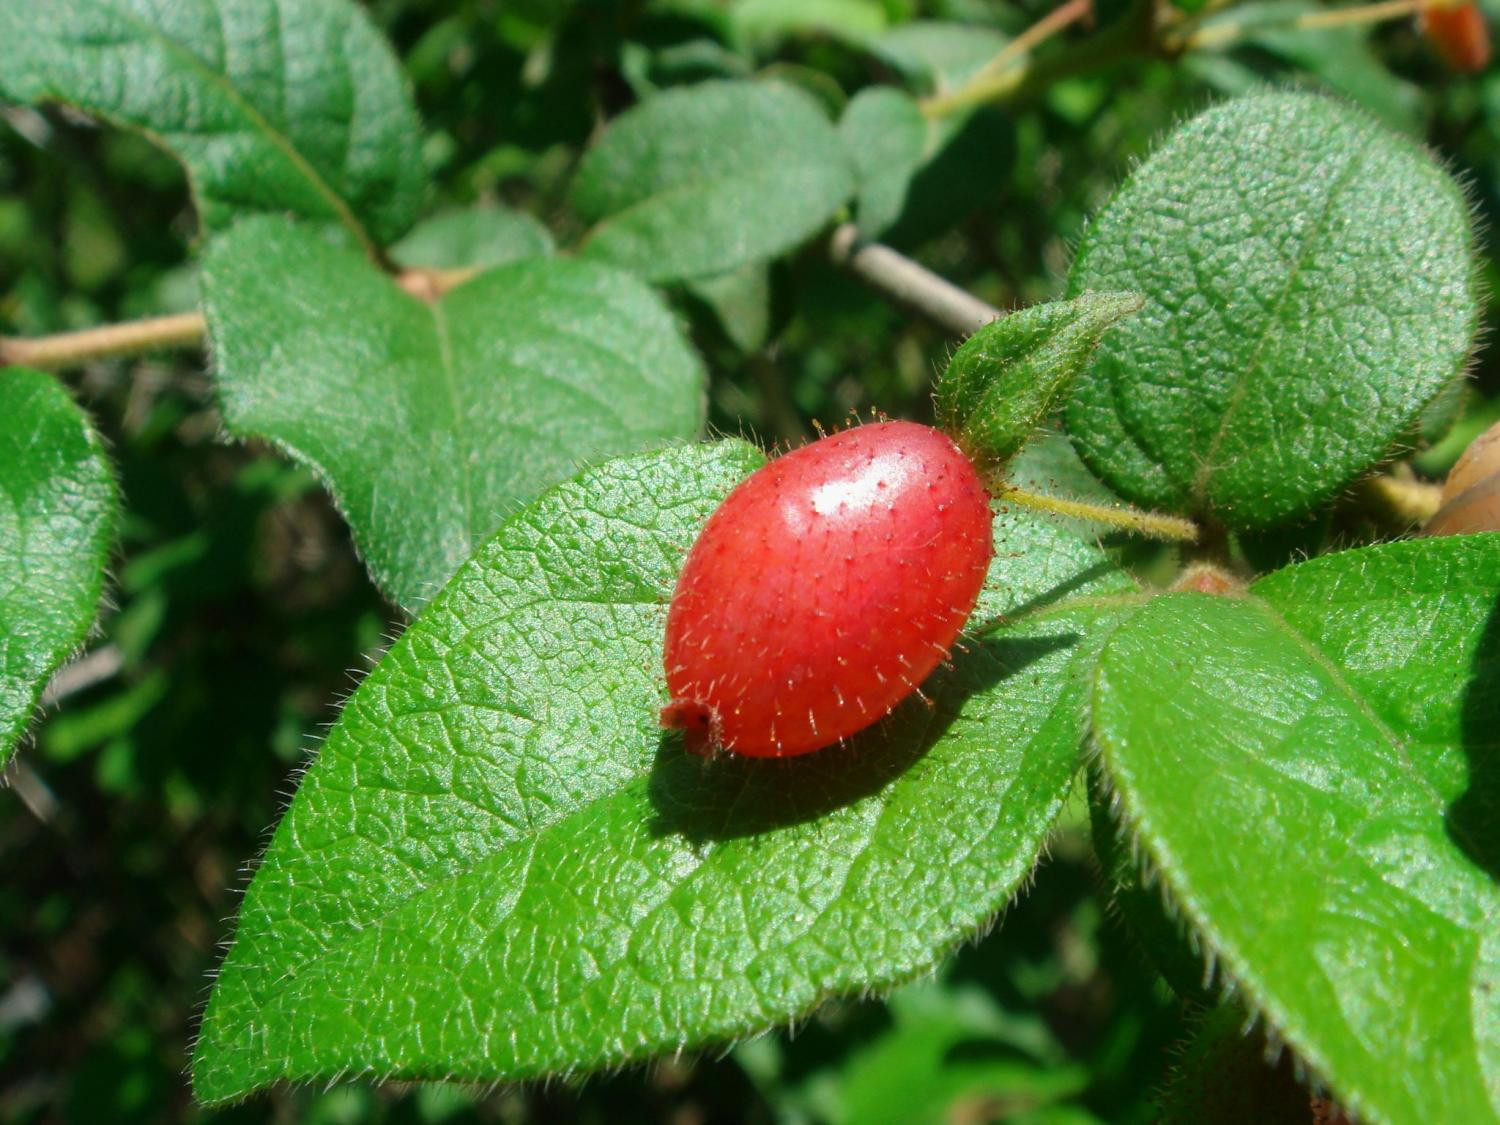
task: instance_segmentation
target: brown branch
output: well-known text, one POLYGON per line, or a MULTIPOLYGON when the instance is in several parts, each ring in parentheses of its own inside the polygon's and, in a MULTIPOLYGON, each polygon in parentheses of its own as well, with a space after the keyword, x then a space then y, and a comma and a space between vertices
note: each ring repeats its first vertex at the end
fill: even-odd
POLYGON ((1284 21, 1241 22, 1228 20, 1195 30, 1175 38, 1169 38, 1165 45, 1171 52, 1199 49, 1222 49, 1237 42, 1250 33, 1265 28, 1276 27, 1304 30, 1364 25, 1411 17, 1432 4, 1432 0, 1377 0, 1377 2, 1305 13, 1284 21))
POLYGON ((201 344, 207 332, 202 313, 192 312, 128 322, 35 338, 0 337, 0 366, 23 366, 47 369, 61 369, 77 366, 95 359, 131 355, 162 349, 195 347, 201 344))
MULTIPOLYGON (((131 356, 152 351, 201 347, 206 337, 206 322, 201 312, 188 312, 33 338, 0 336, 0 366, 22 366, 45 369, 67 369, 100 359, 131 356)), ((430 302, 480 273, 474 268, 450 269, 412 268, 394 277, 395 283, 412 296, 430 302)))
POLYGON ((830 241, 830 255, 833 261, 885 296, 920 313, 939 325, 960 336, 967 336, 1004 314, 999 310, 894 250, 878 243, 861 243, 856 226, 847 222, 835 230, 830 241))
POLYGON ((1027 76, 1025 59, 1030 51, 1069 26, 1093 16, 1093 0, 1068 0, 1007 43, 1001 50, 957 89, 948 94, 937 94, 922 100, 921 109, 926 116, 937 118, 980 104, 1003 99, 1022 85, 1027 76))

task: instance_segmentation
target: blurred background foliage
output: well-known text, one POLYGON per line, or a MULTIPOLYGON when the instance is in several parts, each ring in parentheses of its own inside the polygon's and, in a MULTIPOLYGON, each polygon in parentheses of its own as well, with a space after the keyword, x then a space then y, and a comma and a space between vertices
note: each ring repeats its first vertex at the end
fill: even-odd
MULTIPOLYGON (((313 1123, 595 1120, 851 1122, 1151 1121, 1176 1059, 1182 1006, 1117 920, 1090 848, 1086 813, 1069 816, 1031 890, 992 933, 961 951, 940 974, 882 998, 836 1002, 801 1026, 714 1053, 585 1080, 489 1091, 443 1086, 287 1090, 213 1113, 192 1107, 183 1073, 195 1019, 246 872, 340 700, 402 622, 365 579, 343 524, 307 474, 260 448, 224 444, 200 356, 98 362, 68 379, 113 446, 128 511, 110 605, 89 658, 54 684, 53 703, 0 793, 0 1121, 303 1121, 313 1123)), ((402 57, 431 134, 423 154, 437 187, 429 212, 499 203, 539 218, 565 247, 582 232, 566 198, 576 160, 602 122, 652 90, 713 77, 774 73, 815 93, 834 114, 863 87, 897 83, 919 94, 950 87, 1049 8, 997 0, 376 0, 367 7, 402 57)), ((1500 72, 1452 73, 1407 19, 1363 27, 1291 28, 1302 0, 1266 0, 1208 16, 1243 25, 1225 47, 1067 70, 1124 12, 1120 0, 1100 0, 1094 30, 1076 28, 1042 50, 1057 78, 966 119, 888 240, 1001 308, 1056 296, 1082 224, 1169 125, 1220 96, 1272 81, 1334 89, 1439 152, 1469 187, 1480 223, 1481 271, 1491 278, 1500 184, 1500 72)), ((65 112, 0 106, 0 333, 34 335, 194 307, 196 226, 180 167, 146 141, 65 112)), ((711 426, 783 446, 860 411, 927 419, 931 376, 955 342, 839 273, 816 242, 790 261, 673 293, 712 369, 711 426)), ((1472 385, 1415 448, 1418 471, 1440 475, 1472 434, 1500 413, 1494 354, 1480 356, 1472 385)))

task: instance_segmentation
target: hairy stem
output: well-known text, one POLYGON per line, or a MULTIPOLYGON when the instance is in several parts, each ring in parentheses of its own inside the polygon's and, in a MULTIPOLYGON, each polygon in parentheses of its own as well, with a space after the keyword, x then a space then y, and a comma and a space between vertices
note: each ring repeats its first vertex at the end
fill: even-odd
POLYGON ((1124 505, 1107 505, 1034 493, 1004 482, 996 482, 991 485, 991 494, 1002 503, 1012 503, 1061 516, 1105 524, 1156 539, 1189 543, 1195 542, 1199 536, 1199 528, 1194 522, 1180 517, 1134 509, 1124 505))
POLYGON ((889 247, 876 243, 861 243, 856 226, 847 222, 835 230, 830 241, 830 255, 833 261, 885 296, 911 308, 958 335, 966 336, 1001 316, 1002 312, 889 247))

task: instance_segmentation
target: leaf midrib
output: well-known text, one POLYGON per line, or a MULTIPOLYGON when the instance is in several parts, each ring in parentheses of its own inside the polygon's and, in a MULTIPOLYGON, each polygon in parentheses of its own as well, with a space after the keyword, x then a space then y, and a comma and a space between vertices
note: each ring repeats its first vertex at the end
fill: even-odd
MULTIPOLYGON (((223 74, 213 68, 189 46, 172 38, 159 28, 110 0, 105 0, 109 10, 177 57, 213 85, 219 88, 265 136, 312 185, 317 193, 328 203, 341 222, 356 236, 365 252, 373 258, 379 253, 376 243, 345 201, 297 149, 289 137, 272 125, 269 119, 223 74)), ((278 81, 285 79, 284 63, 278 81)), ((214 13, 218 15, 217 6, 211 2, 214 13)))
POLYGON ((457 441, 455 450, 461 465, 461 484, 464 513, 463 546, 464 557, 472 554, 475 531, 473 474, 470 443, 465 439, 467 435, 461 398, 455 369, 451 339, 446 313, 440 300, 426 304, 432 320, 439 358, 439 365, 450 402, 453 421, 453 432, 457 441))
MULTIPOLYGON (((1268 615, 1275 624, 1300 647, 1329 678, 1335 687, 1388 742, 1396 753, 1401 767, 1435 803, 1437 816, 1475 855, 1483 850, 1462 825, 1451 821, 1446 815, 1447 801, 1433 783, 1424 776, 1412 760, 1409 753, 1410 740, 1399 735, 1351 683, 1347 681, 1335 663, 1312 638, 1298 629, 1272 605, 1260 598, 1252 596, 1251 600, 1268 615)), ((1500 905, 1484 914, 1489 919, 1500 918, 1500 905)))
MULTIPOLYGON (((417 888, 395 900, 378 915, 358 922, 350 943, 332 943, 297 963, 294 971, 284 973, 266 989, 268 999, 286 995, 282 985, 304 979, 314 967, 339 955, 349 944, 359 942, 362 935, 377 930, 388 920, 428 894, 480 873, 489 865, 518 847, 535 848, 542 837, 606 804, 616 801, 633 786, 646 782, 656 765, 651 762, 622 776, 616 785, 590 798, 558 818, 536 826, 503 842, 468 866, 461 866, 441 878, 417 888)), ((1121 595, 1117 598, 1103 597, 1072 599, 1048 606, 1014 619, 1032 622, 1084 610, 1131 604, 1139 600, 1139 595, 1121 595)), ((270 1005, 251 998, 247 1003, 256 1011, 265 1011, 270 1005)), ((594 604, 637 606, 647 604, 640 602, 609 603, 590 602, 594 604)), ((257 941, 267 940, 271 935, 268 930, 255 935, 257 941)), ((235 1026, 243 1025, 247 1021, 240 1019, 235 1026)))
MULTIPOLYGON (((1268 1025, 1282 1030, 1295 1029, 1297 1054, 1317 1072, 1327 1073, 1330 1069, 1323 1053, 1312 1044, 1301 1019, 1293 1019, 1248 957, 1243 956, 1238 941, 1231 948, 1221 927, 1202 909, 1197 896, 1182 884, 1181 864, 1174 849, 1165 846, 1154 818, 1138 808, 1129 789, 1115 782, 1112 786, 1128 814, 1123 818, 1142 853, 1150 857, 1179 912, 1189 918, 1192 929, 1203 937, 1217 960, 1228 968, 1231 979, 1245 987, 1256 1006, 1267 1017, 1268 1025)), ((1327 674, 1336 690, 1349 697, 1399 754, 1402 768, 1415 777, 1420 787, 1437 799, 1439 818, 1448 823, 1442 814, 1445 803, 1440 793, 1421 776, 1405 752, 1403 741, 1371 710, 1313 642, 1289 624, 1275 608, 1253 594, 1247 600, 1259 607, 1327 674)), ((1104 666, 1101 658, 1091 678, 1088 719, 1091 735, 1107 755, 1108 739, 1099 733, 1103 728, 1097 716, 1101 693, 1098 689, 1104 666)), ((1357 1091, 1343 1091, 1350 1109, 1363 1115, 1369 1108, 1357 1091)), ((1479 941, 1483 937, 1482 926, 1466 926, 1458 920, 1446 919, 1479 941)), ((1500 916, 1500 906, 1493 906, 1481 916, 1491 922, 1500 916)), ((1110 765, 1111 774, 1118 766, 1110 765)))
POLYGON ((1229 431, 1230 422, 1248 394, 1264 352, 1274 332, 1280 327, 1279 320, 1282 309, 1307 263, 1327 232, 1326 223, 1332 207, 1356 169, 1363 166, 1368 150, 1358 150, 1345 164, 1325 195, 1316 220, 1301 245, 1283 286, 1267 313, 1265 324, 1249 357, 1237 376, 1233 390, 1192 483, 1190 491, 1192 502, 1197 506, 1208 506, 1207 494, 1216 470, 1214 462, 1229 431))
MULTIPOLYGON (((1240 956, 1237 948, 1230 948, 1221 929, 1200 906, 1196 895, 1183 885, 1179 874, 1181 867, 1175 849, 1166 846, 1152 816, 1142 811, 1132 799, 1132 790, 1115 779, 1119 772, 1118 764, 1109 763, 1110 787, 1120 802, 1123 812, 1118 821, 1130 831, 1130 837, 1140 854, 1149 857, 1179 915, 1185 916, 1194 931, 1202 936, 1214 960, 1226 966, 1233 980, 1248 988, 1257 1008, 1268 1016, 1268 1025, 1283 1030, 1300 1024, 1288 1019, 1288 1013, 1278 1000, 1269 996, 1265 983, 1250 961, 1240 956)), ((1103 693, 1099 689, 1104 663, 1102 654, 1090 679, 1088 707, 1089 736, 1104 757, 1109 758, 1109 740, 1099 719, 1099 707, 1103 693)), ((1318 1073, 1327 1072, 1327 1061, 1320 1051, 1298 1042, 1298 1056, 1318 1073)), ((1349 1105, 1350 1109, 1361 1110, 1362 1105, 1349 1105)))

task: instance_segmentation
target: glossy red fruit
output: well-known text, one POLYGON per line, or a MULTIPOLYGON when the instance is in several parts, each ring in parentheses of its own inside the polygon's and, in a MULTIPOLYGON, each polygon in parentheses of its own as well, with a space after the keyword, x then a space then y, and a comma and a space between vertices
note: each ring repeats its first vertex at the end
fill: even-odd
POLYGON ((662 711, 661 724, 682 729, 688 748, 701 751, 723 748, 753 756, 789 756, 820 749, 873 724, 909 695, 946 656, 977 601, 992 556, 992 520, 986 488, 974 466, 949 437, 929 427, 903 421, 862 426, 823 439, 773 461, 742 482, 708 520, 687 558, 669 609, 664 661, 672 702, 662 711))
POLYGON ((1490 61, 1491 47, 1489 32, 1485 17, 1474 2, 1460 4, 1436 3, 1422 9, 1420 18, 1421 30, 1431 45, 1450 67, 1461 72, 1476 73, 1484 69, 1490 61))

